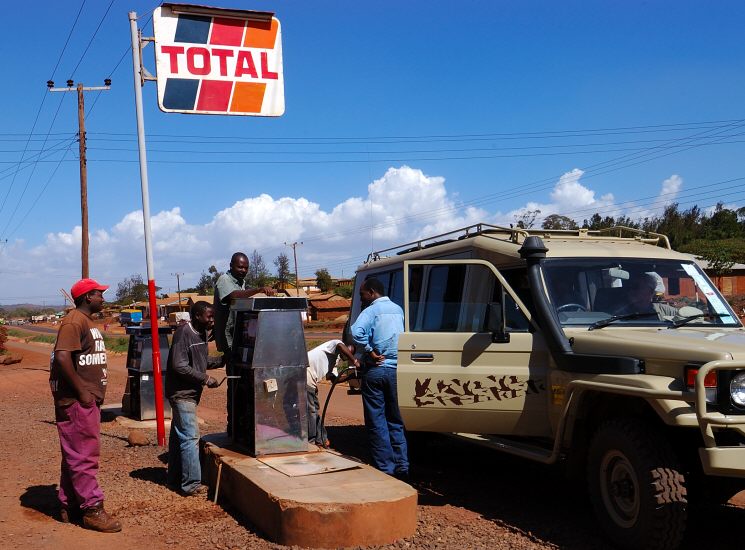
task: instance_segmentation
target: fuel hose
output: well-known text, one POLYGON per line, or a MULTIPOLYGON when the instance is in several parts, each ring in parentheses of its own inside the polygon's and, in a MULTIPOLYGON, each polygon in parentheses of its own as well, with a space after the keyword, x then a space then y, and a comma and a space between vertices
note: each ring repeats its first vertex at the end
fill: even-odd
POLYGON ((359 371, 354 367, 350 367, 352 368, 346 370, 343 375, 341 375, 334 380, 325 401, 321 418, 321 428, 325 433, 325 420, 328 404, 329 406, 330 399, 336 386, 340 383, 348 381, 352 379, 356 379, 360 378, 359 371), (351 375, 345 376, 349 371, 352 371, 351 375))

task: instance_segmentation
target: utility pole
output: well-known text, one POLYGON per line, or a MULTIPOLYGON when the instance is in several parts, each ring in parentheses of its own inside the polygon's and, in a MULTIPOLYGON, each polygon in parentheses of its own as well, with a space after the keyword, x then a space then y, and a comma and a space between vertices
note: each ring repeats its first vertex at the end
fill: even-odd
POLYGON ((295 280, 296 286, 296 296, 299 296, 299 284, 298 273, 297 260, 296 247, 303 244, 303 242, 296 242, 291 243, 285 242, 283 243, 287 246, 291 246, 293 250, 294 262, 295 272, 296 282, 295 280))
POLYGON ((179 310, 181 313, 182 309, 181 301, 180 280, 180 276, 184 276, 184 273, 180 273, 176 272, 171 274, 177 278, 177 292, 179 304, 179 310))
POLYGON ((84 106, 84 91, 101 91, 110 90, 111 80, 107 78, 104 81, 105 86, 99 87, 84 87, 82 83, 78 83, 76 87, 73 87, 74 83, 73 80, 67 80, 67 88, 54 88, 54 82, 50 80, 46 83, 50 92, 64 92, 77 91, 78 103, 79 145, 80 175, 81 213, 81 268, 82 278, 89 278, 89 252, 88 209, 87 180, 86 143, 85 124, 84 117, 85 113, 84 106))

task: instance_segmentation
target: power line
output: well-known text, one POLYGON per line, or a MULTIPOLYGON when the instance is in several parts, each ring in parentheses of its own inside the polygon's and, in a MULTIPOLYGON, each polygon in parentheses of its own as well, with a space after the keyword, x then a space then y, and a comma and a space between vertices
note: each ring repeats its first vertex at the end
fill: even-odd
POLYGON ((72 27, 71 27, 64 45, 49 79, 50 81, 53 80, 62 58, 77 23, 87 0, 83 0, 73 23, 72 27))
MULTIPOLYGON (((372 225, 376 230, 388 227, 408 224, 417 221, 423 222, 428 219, 435 219, 440 216, 428 216, 433 211, 426 211, 395 219, 385 223, 372 225)), ((700 193, 691 196, 690 191, 718 186, 733 182, 745 180, 745 177, 739 177, 694 187, 685 191, 681 196, 685 198, 692 196, 705 195, 700 193)), ((622 209, 624 204, 635 202, 642 199, 634 199, 626 202, 605 206, 596 205, 577 211, 599 211, 605 208, 609 211, 622 209)), ((323 233, 304 237, 304 242, 309 242, 336 238, 342 235, 336 233, 323 233)), ((722 188, 712 191, 718 196, 729 196, 738 192, 743 192, 740 186, 735 185, 728 188, 722 188), (732 188, 739 190, 736 192, 721 194, 723 190, 732 188)), ((370 230, 372 226, 362 226, 356 229, 348 229, 344 231, 344 236, 365 233, 370 230)), ((450 207, 446 207, 436 210, 441 215, 460 210, 463 205, 457 205, 450 207)), ((673 195, 673 192, 651 196, 655 199, 650 205, 658 203, 660 197, 673 195)), ((567 215, 572 213, 559 211, 554 213, 567 215)), ((274 247, 267 250, 272 252, 280 248, 274 247)), ((662 202, 671 202, 668 198, 662 202)), ((637 209, 641 208, 645 205, 639 205, 637 209)))
MULTIPOLYGON (((7 221, 2 231, 0 231, 0 236, 4 235, 20 205, 27 190, 32 177, 40 160, 37 159, 34 164, 18 201, 7 221)), ((58 115, 64 99, 64 94, 61 98, 52 120, 49 130, 51 130, 58 115)), ((42 146, 43 150, 46 140, 42 146)), ((0 211, 2 211, 2 207, 0 207, 0 211)), ((5 202, 3 204, 4 207, 5 202)))
MULTIPOLYGON (((130 52, 131 50, 131 44, 127 46, 112 70, 109 73, 107 77, 110 81, 115 72, 116 72, 120 65, 130 52)), ((86 114, 87 117, 90 117, 93 110, 102 92, 99 92, 94 98, 94 99, 86 114)), ((147 26, 152 18, 153 13, 156 8, 151 9, 148 17, 143 25, 143 28, 147 26)))
POLYGON ((39 162, 56 162, 54 161, 45 160, 68 147, 71 139, 75 141, 77 140, 76 134, 75 136, 71 136, 66 140, 60 142, 49 148, 44 151, 30 157, 23 163, 13 162, 9 164, 14 164, 17 166, 11 166, 0 170, 0 180, 5 179, 16 173, 26 169, 32 166, 37 158, 39 162))
POLYGON ((26 212, 10 233, 8 233, 8 238, 12 237, 18 230, 38 203, 41 197, 54 177, 65 158, 65 157, 70 150, 74 142, 71 142, 67 149, 52 172, 42 188, 39 192, 26 212))
MULTIPOLYGON (((111 0, 86 46, 70 75, 69 85, 83 60, 108 14, 115 0, 111 0)), ((69 33, 61 54, 53 71, 48 83, 48 87, 52 88, 54 75, 63 55, 73 31, 85 4, 85 0, 83 1, 78 13, 69 33)), ((0 234, 5 233, 21 203, 37 165, 41 161, 37 159, 33 167, 23 191, 8 221, 0 234)), ((64 96, 62 96, 58 108, 50 125, 49 131, 45 137, 42 146, 42 152, 43 152, 62 103, 64 96)), ((23 219, 31 212, 48 186, 49 179, 28 210, 23 219)), ((53 174, 55 174, 64 160, 67 153, 66 151, 55 167, 53 174)), ((18 228, 22 224, 17 224, 13 232, 18 228)), ((32 134, 35 127, 35 123, 31 133, 32 134)), ((10 187, 5 198, 10 192, 10 187)), ((83 135, 80 139, 84 139, 83 135)), ((23 155, 21 161, 23 161, 23 155)))
MULTIPOLYGON (((609 131, 621 133, 643 133, 667 131, 682 131, 698 129, 702 126, 711 125, 718 127, 734 122, 741 122, 743 119, 726 119, 728 120, 676 123, 667 124, 579 130, 562 130, 527 132, 464 134, 432 135, 402 136, 354 136, 350 137, 338 136, 329 137, 313 136, 294 137, 290 136, 252 138, 243 136, 229 135, 225 136, 205 135, 164 134, 152 133, 148 137, 162 137, 178 139, 183 138, 203 138, 207 140, 223 139, 233 141, 260 140, 252 143, 264 143, 268 141, 285 140, 295 140, 304 143, 310 140, 317 140, 321 143, 328 144, 328 140, 345 140, 337 144, 348 144, 348 140, 360 140, 364 143, 370 143, 370 140, 383 140, 386 144, 389 140, 458 139, 466 141, 473 140, 508 138, 528 138, 535 136, 544 139, 558 137, 584 137, 588 135, 604 135, 597 132, 609 131)), ((130 132, 99 132, 94 135, 135 136, 130 132)))
MULTIPOLYGON (((532 153, 523 153, 484 155, 446 156, 428 157, 392 157, 377 159, 317 159, 289 160, 285 159, 267 160, 243 160, 227 159, 219 160, 197 159, 149 159, 149 162, 160 164, 176 164, 211 165, 215 164, 256 165, 311 165, 334 164, 360 164, 372 162, 390 163, 395 162, 426 162, 499 159, 508 158, 525 158, 548 157, 572 155, 630 151, 639 153, 648 150, 644 148, 616 148, 614 149, 601 149, 578 151, 532 153)), ((736 140, 732 141, 714 141, 691 146, 681 145, 670 146, 669 148, 677 147, 684 151, 692 148, 713 145, 722 145, 734 143, 743 143, 745 140, 736 140)), ((90 162, 105 163, 137 163, 138 159, 96 158, 90 158, 90 162)), ((660 155, 648 160, 653 160, 668 155, 660 155)), ((614 170, 609 170, 595 175, 604 174, 614 170)), ((102 149, 93 147, 89 150, 100 150, 102 149)), ((224 152, 211 152, 218 154, 227 154, 224 152)), ((629 167, 639 163, 634 163, 623 167, 629 167)), ((676 150, 668 154, 676 154, 676 150)), ((205 155, 211 153, 202 151, 205 155)))
POLYGON ((100 20, 94 32, 84 50, 80 58, 71 73, 69 77, 70 80, 73 80, 75 74, 81 63, 85 57, 89 49, 99 30, 111 8, 115 0, 111 0, 106 10, 100 20))
MULTIPOLYGON (((36 113, 29 136, 29 140, 27 140, 21 158, 18 163, 20 165, 23 161, 25 157, 25 151, 28 147, 30 138, 33 134, 37 124, 47 96, 45 91, 36 113)), ((71 35, 77 23, 86 0, 83 0, 83 4, 82 4, 70 30, 57 62, 52 72, 52 76, 49 79, 52 80, 69 41, 71 35)), ((0 206, 0 211, 1 213, 13 188, 18 171, 16 171, 0 206)), ((45 143, 49 136, 49 134, 46 135, 44 143, 45 143)))
MULTIPOLYGON (((168 149, 150 148, 148 152, 155 152, 185 154, 201 153, 207 155, 223 154, 228 155, 238 154, 247 155, 268 155, 272 154, 295 155, 352 155, 389 154, 394 153, 403 154, 444 153, 472 152, 501 151, 559 149, 612 145, 644 144, 666 142, 670 140, 654 139, 652 140, 630 140, 593 143, 540 145, 531 145, 503 147, 442 149, 407 149, 391 151, 369 151, 357 150, 347 151, 339 150, 331 151, 295 150, 258 150, 254 149, 228 150, 207 150, 203 148, 195 149, 182 148, 176 149, 168 149)), ((137 148, 121 147, 89 147, 90 150, 107 151, 136 152, 137 148)), ((624 148, 626 149, 610 149, 578 152, 602 152, 631 150, 635 151, 639 149, 624 148)), ((720 137, 725 138, 744 136, 745 132, 740 132, 720 137)), ((722 143, 742 143, 744 140, 733 140, 722 143)), ((208 145, 212 142, 201 142, 208 145)), ((699 139, 710 139, 705 137, 699 139)))
MULTIPOLYGON (((338 269, 343 270, 351 268, 355 268, 363 263, 364 258, 358 257, 348 257, 305 266, 307 271, 312 272, 317 269, 324 267, 333 271, 338 269)), ((723 201, 717 199, 717 202, 699 207, 703 212, 715 207, 723 201)), ((687 205, 698 202, 698 200, 689 200, 678 202, 678 205, 687 205)), ((657 204, 663 205, 669 203, 669 201, 660 202, 650 203, 650 206, 657 204)), ((733 192, 721 196, 729 196, 737 193, 733 192)), ((612 208, 608 207, 608 212, 613 212, 612 208)), ((597 214, 603 213, 599 208, 597 214)))

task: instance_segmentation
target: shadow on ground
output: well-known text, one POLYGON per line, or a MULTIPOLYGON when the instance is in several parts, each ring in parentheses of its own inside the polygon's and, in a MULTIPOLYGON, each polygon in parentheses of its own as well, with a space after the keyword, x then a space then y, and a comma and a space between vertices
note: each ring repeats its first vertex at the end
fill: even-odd
POLYGON ((164 467, 143 467, 145 468, 136 469, 130 472, 130 477, 163 486, 167 486, 167 469, 164 467))
MULTIPOLYGON (((488 520, 540 542, 552 544, 562 548, 610 548, 608 541, 598 527, 582 482, 573 482, 565 478, 559 467, 546 466, 433 433, 430 437, 410 438, 411 485, 418 490, 420 505, 431 506, 453 505, 473 511, 488 520)), ((717 506, 709 509, 704 517, 698 516, 691 517, 683 548, 690 549, 705 547, 721 549, 742 549, 738 526, 745 522, 745 509, 729 506, 717 506)), ((370 463, 364 426, 329 426, 327 430, 334 450, 370 463)))
POLYGON ((20 504, 23 508, 27 508, 36 511, 52 518, 58 519, 59 503, 57 495, 57 488, 55 484, 49 485, 41 485, 29 486, 19 498, 20 504))

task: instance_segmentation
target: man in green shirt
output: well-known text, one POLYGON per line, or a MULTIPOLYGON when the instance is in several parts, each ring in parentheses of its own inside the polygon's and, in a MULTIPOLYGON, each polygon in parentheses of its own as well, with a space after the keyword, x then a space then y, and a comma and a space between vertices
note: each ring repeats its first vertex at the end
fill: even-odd
MULTIPOLYGON (((223 353, 223 361, 226 366, 226 373, 229 377, 239 375, 239 372, 233 372, 231 361, 231 355, 235 322, 235 312, 229 310, 234 299, 248 298, 258 293, 262 293, 272 297, 276 292, 270 287, 247 289, 245 283, 245 278, 248 272, 249 264, 247 255, 241 252, 237 252, 232 255, 229 270, 218 278, 215 284, 214 301, 214 334, 217 350, 223 353)), ((227 407, 228 421, 227 430, 230 435, 234 435, 232 423, 233 403, 236 385, 235 379, 227 378, 227 407)))

